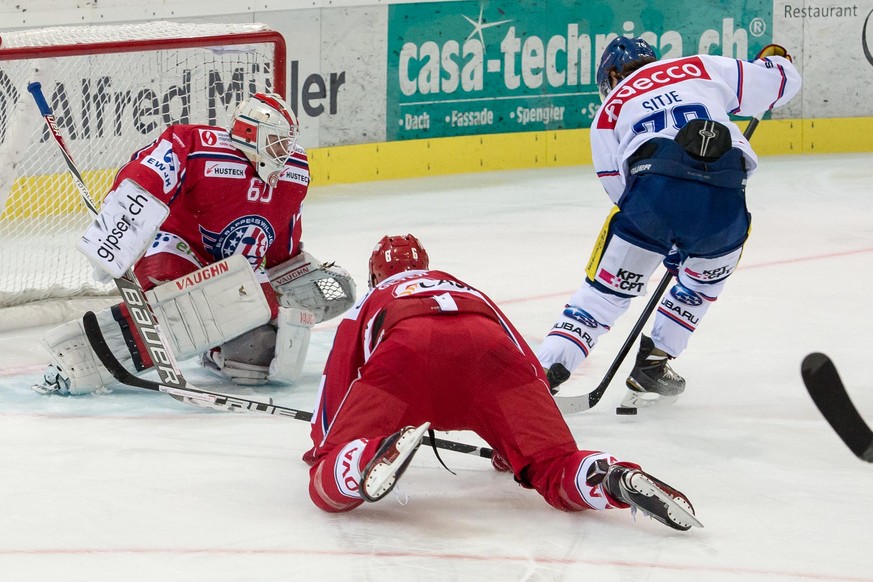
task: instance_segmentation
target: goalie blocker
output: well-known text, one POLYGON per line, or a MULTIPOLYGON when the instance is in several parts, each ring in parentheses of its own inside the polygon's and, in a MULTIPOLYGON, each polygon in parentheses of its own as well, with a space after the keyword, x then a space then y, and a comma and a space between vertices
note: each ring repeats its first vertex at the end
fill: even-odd
MULTIPOLYGON (((153 288, 146 294, 171 350, 177 359, 184 359, 230 342, 233 348, 216 367, 236 381, 235 367, 245 370, 252 360, 262 361, 265 344, 260 340, 257 354, 243 354, 241 350, 250 335, 262 336, 265 327, 273 328, 269 358, 262 374, 253 379, 251 373, 242 374, 249 384, 268 380, 293 381, 299 378, 315 319, 312 314, 299 309, 280 307, 279 316, 271 323, 268 301, 247 260, 238 254, 153 288)), ((45 384, 34 386, 37 391, 76 394, 91 393, 117 382, 101 364, 85 336, 82 320, 74 320, 48 331, 40 340, 51 356, 53 365, 46 374, 45 384)), ((147 370, 152 364, 123 304, 100 311, 97 315, 101 330, 114 355, 132 372, 147 370)))
MULTIPOLYGON (((77 247, 95 267, 116 279, 121 278, 143 254, 154 238, 156 233, 169 214, 169 207, 132 180, 126 179, 108 195, 104 201, 100 212, 78 242, 77 247)), ((109 282, 105 277, 99 277, 100 282, 109 282)))

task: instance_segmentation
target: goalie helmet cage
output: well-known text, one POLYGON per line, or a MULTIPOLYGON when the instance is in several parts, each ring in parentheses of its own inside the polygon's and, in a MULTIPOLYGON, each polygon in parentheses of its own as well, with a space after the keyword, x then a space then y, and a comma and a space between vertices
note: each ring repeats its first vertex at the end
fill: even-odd
POLYGON ((227 127, 237 103, 257 90, 285 94, 285 42, 281 35, 262 24, 199 24, 168 22, 153 22, 138 24, 63 27, 0 33, 0 309, 44 300, 115 294, 115 285, 100 285, 91 279, 92 268, 74 245, 91 220, 53 139, 26 88, 30 82, 39 81, 60 130, 92 196, 99 202, 107 192, 117 171, 139 149, 149 144, 169 125, 179 123, 227 127))

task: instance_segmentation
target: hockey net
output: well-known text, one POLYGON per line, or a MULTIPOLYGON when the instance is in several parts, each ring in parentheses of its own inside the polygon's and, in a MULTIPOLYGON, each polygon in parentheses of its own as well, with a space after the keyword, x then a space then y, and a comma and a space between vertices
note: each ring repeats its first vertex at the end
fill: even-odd
POLYGON ((226 127, 237 103, 255 91, 285 92, 285 44, 280 34, 260 24, 197 24, 155 22, 143 24, 69 27, 12 32, 0 34, 0 309, 43 300, 113 294, 115 286, 94 283, 88 262, 75 248, 76 239, 85 231, 90 219, 77 190, 26 86, 32 81, 40 82, 57 124, 93 198, 102 201, 117 171, 137 150, 149 144, 168 124, 201 123, 226 127))

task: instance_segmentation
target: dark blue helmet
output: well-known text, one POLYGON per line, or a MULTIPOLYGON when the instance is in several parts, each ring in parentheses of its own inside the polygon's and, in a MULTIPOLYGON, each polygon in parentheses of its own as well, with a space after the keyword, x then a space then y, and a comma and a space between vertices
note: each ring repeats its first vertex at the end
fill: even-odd
POLYGON ((604 51, 596 75, 596 81, 601 95, 605 98, 611 90, 610 72, 615 71, 619 78, 623 78, 628 74, 646 64, 656 61, 657 57, 652 47, 644 40, 640 38, 630 38, 619 36, 610 42, 604 51))

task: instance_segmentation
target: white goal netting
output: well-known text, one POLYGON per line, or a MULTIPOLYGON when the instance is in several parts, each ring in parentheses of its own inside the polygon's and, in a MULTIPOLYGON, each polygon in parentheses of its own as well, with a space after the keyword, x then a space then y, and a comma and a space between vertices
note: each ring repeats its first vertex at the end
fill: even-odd
POLYGON ((255 91, 285 92, 285 45, 280 35, 261 24, 193 24, 156 22, 130 25, 69 27, 0 33, 0 309, 41 300, 114 293, 114 285, 97 285, 91 278, 91 267, 74 246, 90 220, 55 141, 51 137, 27 86, 38 80, 59 128, 94 200, 102 200, 118 168, 136 151, 151 142, 167 125, 177 123, 204 123, 226 127, 237 103, 255 91))

